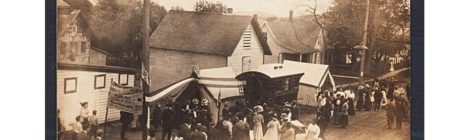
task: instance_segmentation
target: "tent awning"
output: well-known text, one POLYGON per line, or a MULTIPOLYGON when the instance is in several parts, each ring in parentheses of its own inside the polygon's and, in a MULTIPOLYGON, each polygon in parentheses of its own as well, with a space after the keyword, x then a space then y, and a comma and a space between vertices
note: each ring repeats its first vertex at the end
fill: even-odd
POLYGON ((167 97, 176 99, 179 95, 179 93, 183 91, 191 82, 197 80, 194 78, 190 78, 183 80, 168 87, 162 91, 152 96, 148 97, 146 97, 146 102, 152 102, 157 101, 163 98, 165 98, 167 97))

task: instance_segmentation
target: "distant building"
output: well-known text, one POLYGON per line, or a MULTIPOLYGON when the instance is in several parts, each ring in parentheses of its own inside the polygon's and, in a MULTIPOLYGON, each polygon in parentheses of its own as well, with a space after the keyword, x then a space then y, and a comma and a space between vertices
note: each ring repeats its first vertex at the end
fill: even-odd
POLYGON ((314 21, 314 17, 310 16, 305 16, 293 17, 293 13, 290 12, 290 18, 276 18, 268 19, 261 25, 263 32, 264 36, 268 43, 273 54, 269 56, 265 56, 265 63, 281 63, 285 60, 321 64, 326 63, 324 62, 325 54, 325 46, 323 34, 323 30, 314 21))
POLYGON ((254 69, 263 64, 265 55, 271 55, 271 51, 267 43, 264 39, 256 16, 225 15, 210 13, 200 13, 184 11, 170 11, 151 36, 149 41, 150 49, 150 72, 152 83, 150 87, 151 91, 156 90, 182 79, 187 78, 195 67, 202 69, 206 69, 224 67, 232 67, 236 74, 246 71, 254 69))
MULTIPOLYGON (((120 84, 128 86, 134 86, 134 76, 137 72, 137 69, 111 66, 106 65, 106 60, 108 53, 94 47, 90 41, 91 36, 84 25, 84 18, 80 17, 81 11, 73 8, 66 2, 58 0, 57 37, 57 74, 56 81, 57 109, 61 110, 60 117, 64 122, 67 130, 72 130, 69 124, 75 121, 75 117, 79 115, 81 107, 79 102, 88 102, 89 106, 90 115, 93 110, 97 110, 99 123, 104 123, 110 85, 112 80, 120 84)), ((109 109, 108 117, 108 121, 115 121, 119 120, 119 110, 109 109)))

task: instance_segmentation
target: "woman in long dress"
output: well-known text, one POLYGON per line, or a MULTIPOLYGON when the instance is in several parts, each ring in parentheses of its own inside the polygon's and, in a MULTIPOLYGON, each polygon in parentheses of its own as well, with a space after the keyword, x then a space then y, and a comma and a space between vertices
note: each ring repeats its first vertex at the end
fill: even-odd
POLYGON ((264 118, 261 114, 262 111, 263 113, 263 108, 260 106, 255 106, 255 112, 256 112, 253 118, 253 124, 254 122, 253 130, 253 134, 254 140, 261 140, 263 137, 263 133, 262 124, 264 124, 264 118))
POLYGON ((89 122, 88 119, 89 115, 88 106, 88 102, 80 102, 80 103, 82 107, 80 111, 80 116, 81 122, 83 129, 83 130, 87 130, 89 126, 89 122))
POLYGON ((271 118, 271 120, 267 125, 267 129, 268 129, 266 133, 263 138, 263 140, 279 140, 279 132, 278 132, 280 128, 280 124, 278 120, 277 121, 277 117, 276 114, 273 114, 271 118))
POLYGON ((233 139, 231 140, 250 140, 249 133, 250 128, 248 123, 244 121, 244 117, 240 116, 241 117, 236 118, 237 121, 233 128, 233 139), (237 119, 240 118, 242 119, 237 119))
POLYGON ((283 123, 280 130, 279 129, 280 136, 280 140, 295 140, 295 129, 293 128, 291 123, 287 121, 283 123))

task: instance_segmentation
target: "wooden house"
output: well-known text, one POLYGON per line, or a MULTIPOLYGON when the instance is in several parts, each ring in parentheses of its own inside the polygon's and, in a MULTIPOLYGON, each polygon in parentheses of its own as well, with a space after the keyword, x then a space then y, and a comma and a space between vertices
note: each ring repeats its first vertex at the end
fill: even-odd
POLYGON ((154 91, 175 82, 186 78, 191 74, 194 67, 201 69, 205 69, 225 67, 232 67, 236 74, 246 71, 255 69, 264 62, 264 55, 270 55, 271 52, 267 43, 263 38, 261 30, 256 16, 227 15, 211 13, 203 13, 184 11, 170 11, 155 30, 149 39, 150 51, 150 75, 152 80, 152 84, 149 90, 154 91))
POLYGON ((281 63, 285 60, 288 60, 301 62, 321 64, 324 63, 325 53, 324 32, 314 21, 314 17, 310 16, 303 16, 293 17, 292 11, 289 18, 280 18, 268 19, 263 22, 261 26, 263 32, 272 52, 272 56, 265 55, 265 64, 274 63, 281 63))
MULTIPOLYGON (((56 81, 57 109, 60 110, 60 116, 64 123, 66 130, 72 130, 69 124, 75 121, 75 117, 79 115, 81 108, 80 102, 88 102, 89 106, 90 115, 93 110, 97 110, 97 114, 99 123, 104 123, 108 97, 109 89, 112 80, 124 85, 130 86, 134 86, 134 76, 137 72, 137 69, 111 66, 106 65, 106 58, 108 53, 90 45, 90 35, 84 31, 88 29, 82 27, 83 18, 78 18, 80 15, 80 10, 75 10, 62 1, 58 6, 57 46, 57 77, 56 81)), ((119 120, 119 110, 109 109, 108 117, 108 121, 115 121, 119 120)))

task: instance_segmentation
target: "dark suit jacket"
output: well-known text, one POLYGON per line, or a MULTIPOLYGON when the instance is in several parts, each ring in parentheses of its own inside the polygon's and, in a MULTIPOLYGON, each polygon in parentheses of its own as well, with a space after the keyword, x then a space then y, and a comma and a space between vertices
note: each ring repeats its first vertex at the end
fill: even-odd
POLYGON ((165 109, 162 113, 162 119, 163 127, 166 128, 170 128, 174 125, 175 121, 175 116, 176 118, 175 111, 172 109, 167 109, 169 108, 165 109))
POLYGON ((186 124, 182 124, 179 129, 179 136, 183 137, 184 140, 189 140, 191 135, 191 133, 190 129, 186 124))

